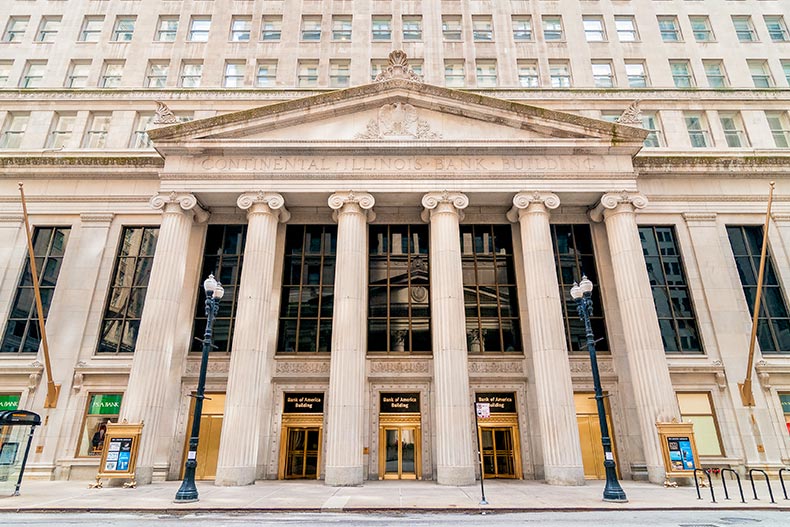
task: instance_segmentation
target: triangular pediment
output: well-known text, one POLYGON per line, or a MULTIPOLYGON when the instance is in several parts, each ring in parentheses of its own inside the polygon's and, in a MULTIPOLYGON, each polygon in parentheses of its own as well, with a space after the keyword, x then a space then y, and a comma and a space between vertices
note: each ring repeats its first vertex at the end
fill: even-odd
POLYGON ((382 82, 336 91, 150 130, 149 134, 159 152, 207 152, 218 149, 262 149, 282 147, 323 148, 364 146, 368 148, 406 146, 410 148, 450 146, 470 144, 524 148, 617 148, 623 151, 637 151, 647 132, 638 128, 457 90, 400 79, 382 82))

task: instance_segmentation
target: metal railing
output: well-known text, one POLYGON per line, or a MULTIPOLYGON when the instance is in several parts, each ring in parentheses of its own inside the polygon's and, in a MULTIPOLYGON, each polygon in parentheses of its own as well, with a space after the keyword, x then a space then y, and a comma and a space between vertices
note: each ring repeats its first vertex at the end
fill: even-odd
POLYGON ((756 472, 761 473, 765 478, 766 483, 769 493, 771 503, 776 503, 774 499, 770 482, 768 475, 764 470, 758 469, 750 469, 748 473, 752 488, 754 497, 755 500, 759 500, 756 489, 753 477, 753 473, 756 472))
POLYGON ((728 468, 721 468, 720 471, 720 475, 722 480, 723 488, 725 495, 725 500, 730 500, 729 496, 726 483, 725 472, 731 473, 735 476, 741 498, 741 503, 746 503, 743 491, 741 482, 740 477, 736 471, 732 469, 728 468))

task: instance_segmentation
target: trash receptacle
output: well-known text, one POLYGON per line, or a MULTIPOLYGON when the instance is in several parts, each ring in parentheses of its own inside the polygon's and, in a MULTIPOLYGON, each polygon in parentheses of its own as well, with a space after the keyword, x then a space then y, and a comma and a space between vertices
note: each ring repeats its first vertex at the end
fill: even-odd
POLYGON ((32 412, 21 410, 13 410, 11 411, 0 411, 0 495, 18 495, 35 428, 41 424, 40 416, 32 412))

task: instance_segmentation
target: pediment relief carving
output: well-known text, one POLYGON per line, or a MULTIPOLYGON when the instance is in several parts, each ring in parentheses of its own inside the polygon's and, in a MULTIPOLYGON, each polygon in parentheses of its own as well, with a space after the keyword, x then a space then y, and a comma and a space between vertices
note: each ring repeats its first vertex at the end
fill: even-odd
POLYGON ((357 133, 353 138, 364 140, 399 139, 441 139, 442 135, 433 131, 430 124, 425 120, 419 118, 417 110, 412 104, 397 102, 393 104, 386 104, 380 107, 375 118, 369 120, 364 132, 357 133))

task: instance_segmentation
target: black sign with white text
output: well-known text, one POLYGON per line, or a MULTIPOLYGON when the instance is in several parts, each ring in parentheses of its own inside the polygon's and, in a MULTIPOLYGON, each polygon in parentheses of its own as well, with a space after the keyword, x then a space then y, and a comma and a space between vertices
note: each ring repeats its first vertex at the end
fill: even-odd
POLYGON ((284 406, 283 413, 290 414, 302 414, 307 413, 312 414, 319 413, 323 413, 324 409, 324 393, 290 393, 286 392, 284 395, 284 406))

